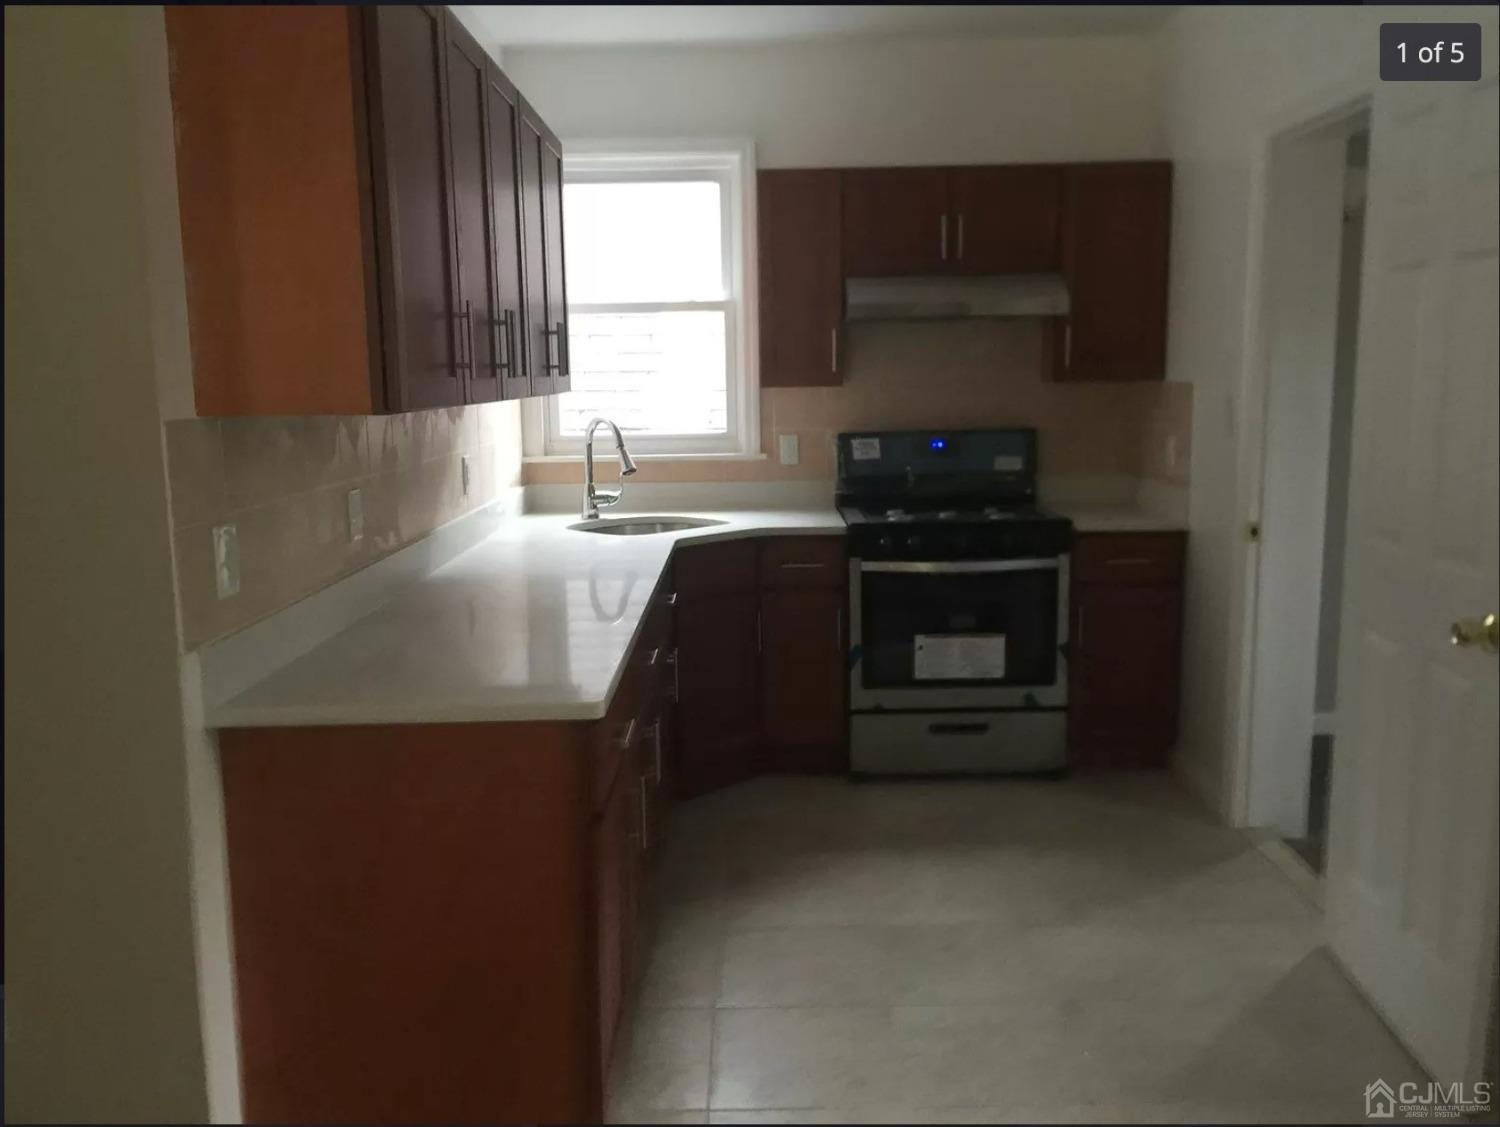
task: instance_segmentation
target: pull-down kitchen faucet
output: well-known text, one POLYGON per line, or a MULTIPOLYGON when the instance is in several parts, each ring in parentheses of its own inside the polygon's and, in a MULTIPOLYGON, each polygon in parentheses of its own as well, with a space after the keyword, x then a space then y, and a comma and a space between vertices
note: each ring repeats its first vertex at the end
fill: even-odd
POLYGON ((594 475, 593 436, 595 431, 601 424, 610 428, 616 442, 620 465, 620 475, 622 479, 637 472, 637 468, 626 447, 621 431, 615 423, 605 417, 595 417, 588 424, 585 432, 584 455, 585 481, 584 503, 582 517, 586 520, 599 518, 599 507, 608 507, 619 503, 624 488, 623 481, 619 489, 612 491, 596 490, 594 475))

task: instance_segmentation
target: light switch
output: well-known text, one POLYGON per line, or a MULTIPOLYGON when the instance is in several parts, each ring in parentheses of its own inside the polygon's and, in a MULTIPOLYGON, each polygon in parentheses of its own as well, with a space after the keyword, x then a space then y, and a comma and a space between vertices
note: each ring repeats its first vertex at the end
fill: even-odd
POLYGON ((348 536, 351 543, 361 541, 364 531, 364 524, 361 489, 356 488, 348 491, 346 500, 347 504, 348 536))
POLYGON ((782 434, 778 436, 779 460, 781 465, 797 465, 800 459, 798 434, 782 434))
POLYGON ((470 459, 468 455, 463 455, 461 458, 461 483, 462 495, 466 497, 470 494, 471 472, 470 459))
POLYGON ((240 585, 240 565, 238 556, 237 529, 233 523, 212 527, 214 550, 217 598, 224 599, 237 595, 240 585))

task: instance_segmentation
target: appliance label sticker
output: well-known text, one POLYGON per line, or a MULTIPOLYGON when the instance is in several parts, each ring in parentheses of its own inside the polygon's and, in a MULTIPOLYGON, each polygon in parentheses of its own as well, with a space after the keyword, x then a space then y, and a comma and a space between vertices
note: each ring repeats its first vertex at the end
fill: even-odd
POLYGON ((880 438, 876 437, 856 437, 851 439, 850 446, 852 458, 857 461, 878 460, 881 456, 880 438))
POLYGON ((914 640, 914 678, 918 680, 997 680, 1005 677, 1006 634, 917 634, 914 640))
POLYGON ((1017 455, 996 455, 993 459, 993 467, 994 471, 1011 472, 1018 472, 1024 470, 1024 457, 1017 455))

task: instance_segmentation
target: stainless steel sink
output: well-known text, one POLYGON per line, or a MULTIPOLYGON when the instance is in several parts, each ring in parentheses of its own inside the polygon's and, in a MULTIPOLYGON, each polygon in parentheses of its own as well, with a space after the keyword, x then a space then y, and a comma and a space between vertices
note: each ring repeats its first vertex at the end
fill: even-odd
POLYGON ((654 516, 633 516, 608 519, 593 519, 568 526, 571 530, 608 535, 645 535, 686 530, 723 524, 723 521, 701 518, 654 516))

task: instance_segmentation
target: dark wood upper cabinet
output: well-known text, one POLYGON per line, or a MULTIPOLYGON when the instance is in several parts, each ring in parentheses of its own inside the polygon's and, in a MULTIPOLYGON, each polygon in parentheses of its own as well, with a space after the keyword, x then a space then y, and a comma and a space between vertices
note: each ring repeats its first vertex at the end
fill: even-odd
POLYGON ((199 415, 377 414, 457 405, 566 388, 566 290, 562 266, 561 151, 555 136, 528 106, 533 199, 516 190, 525 167, 520 97, 487 54, 445 7, 382 5, 367 7, 188 7, 168 9, 167 26, 195 393, 199 415), (550 372, 540 383, 527 379, 527 325, 535 321, 552 326, 550 372))
POLYGON ((540 130, 541 209, 544 241, 542 259, 545 281, 546 324, 550 355, 545 365, 552 381, 551 392, 560 393, 570 390, 568 319, 566 300, 563 207, 563 179, 561 146, 556 137, 543 125, 540 130))
POLYGON ((546 253, 543 171, 543 127, 523 100, 519 117, 519 189, 521 200, 521 241, 524 266, 524 348, 531 395, 552 394, 554 385, 550 356, 548 295, 545 263, 546 253))
POLYGON ((759 172, 757 182, 759 261, 761 386, 769 387, 836 385, 841 381, 841 325, 843 304, 841 246, 841 174, 836 170, 777 170, 759 172))
POLYGON ((843 171, 843 261, 845 277, 917 275, 943 273, 955 249, 955 234, 948 213, 948 171, 943 168, 862 168, 843 171))
POLYGON ((1059 166, 1017 166, 956 167, 949 174, 952 247, 947 266, 952 273, 969 274, 1038 273, 1058 270, 1060 258, 1060 219, 1064 170, 1059 166))
POLYGON ((493 240, 495 303, 485 330, 498 375, 502 399, 523 398, 530 392, 525 356, 524 286, 520 180, 519 176, 520 100, 517 90, 491 60, 486 67, 486 96, 489 176, 493 240))
POLYGON ((1166 332, 1171 200, 1171 166, 1167 161, 1071 165, 1065 169, 1062 223, 1062 270, 1068 285, 1071 307, 1069 316, 1054 327, 1053 368, 1056 378, 1071 380, 1135 380, 1164 378, 1166 361, 1166 332))
POLYGON ((445 20, 449 139, 451 154, 453 210, 458 253, 459 371, 466 385, 466 402, 490 402, 501 397, 493 338, 488 331, 498 304, 496 290, 492 196, 487 155, 491 143, 486 126, 488 56, 456 19, 445 20))

